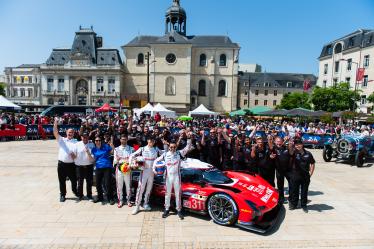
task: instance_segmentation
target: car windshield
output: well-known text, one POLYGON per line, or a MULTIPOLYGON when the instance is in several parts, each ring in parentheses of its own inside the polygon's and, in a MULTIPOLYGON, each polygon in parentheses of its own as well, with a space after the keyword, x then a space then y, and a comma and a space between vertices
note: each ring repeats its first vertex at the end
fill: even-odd
POLYGON ((214 169, 208 169, 203 171, 202 175, 204 180, 205 180, 210 183, 217 184, 224 184, 231 183, 232 181, 231 179, 226 176, 223 172, 217 169, 213 168, 214 169))

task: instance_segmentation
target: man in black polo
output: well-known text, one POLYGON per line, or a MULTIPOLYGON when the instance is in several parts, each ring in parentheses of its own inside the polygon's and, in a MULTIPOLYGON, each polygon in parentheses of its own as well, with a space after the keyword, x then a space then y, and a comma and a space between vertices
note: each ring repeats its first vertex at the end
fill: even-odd
POLYGON ((315 161, 312 154, 308 151, 304 149, 303 145, 301 140, 298 139, 294 141, 295 147, 295 151, 294 155, 292 168, 290 176, 290 186, 289 209, 292 210, 298 206, 300 187, 301 189, 301 207, 306 214, 308 212, 307 205, 307 201, 308 189, 310 182, 310 178, 313 174, 315 167, 315 161))

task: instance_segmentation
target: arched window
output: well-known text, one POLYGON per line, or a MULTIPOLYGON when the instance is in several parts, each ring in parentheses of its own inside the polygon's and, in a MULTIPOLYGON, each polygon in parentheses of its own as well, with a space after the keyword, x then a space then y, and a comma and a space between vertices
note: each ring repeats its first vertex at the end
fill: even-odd
POLYGON ((48 98, 47 102, 49 106, 50 105, 53 105, 54 103, 54 102, 53 98, 48 98))
POLYGON ((103 104, 103 100, 102 99, 98 99, 97 101, 97 105, 100 106, 104 105, 103 104))
POLYGON ((203 67, 206 66, 206 55, 205 54, 201 54, 200 57, 199 65, 203 67))
POLYGON ((199 81, 198 90, 198 95, 201 96, 206 96, 206 82, 205 80, 201 80, 199 81))
POLYGON ((165 95, 176 95, 176 86, 175 79, 173 77, 169 76, 170 77, 167 77, 165 84, 165 95))
POLYGON ((226 96, 226 82, 225 80, 221 80, 220 82, 219 80, 218 89, 218 96, 223 97, 221 96, 226 96))
POLYGON ((219 66, 226 66, 226 55, 225 54, 222 54, 220 55, 219 66))
POLYGON ((143 53, 139 53, 138 55, 137 62, 138 65, 143 65, 144 63, 144 54, 143 53))
POLYGON ((342 51, 342 47, 341 43, 338 43, 335 47, 335 54, 343 52, 342 51))
POLYGON ((110 100, 109 104, 110 102, 110 105, 115 105, 115 101, 114 100, 110 100))

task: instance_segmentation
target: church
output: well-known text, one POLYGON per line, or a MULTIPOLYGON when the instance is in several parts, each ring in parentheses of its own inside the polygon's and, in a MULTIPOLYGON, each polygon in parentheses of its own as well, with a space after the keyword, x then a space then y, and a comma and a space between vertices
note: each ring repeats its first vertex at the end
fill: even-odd
POLYGON ((139 107, 148 102, 155 103, 160 103, 177 111, 185 113, 201 104, 217 112, 229 112, 237 108, 239 45, 226 36, 201 36, 187 35, 187 13, 181 6, 179 0, 173 0, 172 6, 167 9, 165 16, 165 34, 158 36, 150 36, 144 35, 138 36, 122 47, 124 54, 124 77, 122 97, 125 106, 134 107, 139 107))

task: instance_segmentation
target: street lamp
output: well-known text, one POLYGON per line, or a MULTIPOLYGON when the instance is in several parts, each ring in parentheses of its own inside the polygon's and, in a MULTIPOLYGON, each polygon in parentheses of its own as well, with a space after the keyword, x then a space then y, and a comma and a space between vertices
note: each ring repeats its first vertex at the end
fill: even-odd
MULTIPOLYGON (((351 61, 349 61, 345 59, 340 59, 340 61, 346 61, 348 63, 356 64, 355 82, 354 92, 356 96, 358 86, 357 77, 359 65, 359 63, 351 61)), ((355 102, 357 101, 353 101, 353 105, 352 109, 355 113, 355 102)))
POLYGON ((146 55, 147 63, 147 103, 150 103, 150 85, 149 87, 150 81, 150 66, 151 64, 156 62, 156 60, 153 60, 151 63, 150 60, 151 53, 149 52, 148 51, 146 55))

